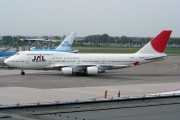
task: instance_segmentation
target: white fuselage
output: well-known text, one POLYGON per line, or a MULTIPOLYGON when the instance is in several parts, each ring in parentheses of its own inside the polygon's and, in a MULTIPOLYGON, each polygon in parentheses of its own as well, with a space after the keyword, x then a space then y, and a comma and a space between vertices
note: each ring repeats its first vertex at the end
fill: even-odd
POLYGON ((66 53, 47 51, 25 51, 23 52, 17 53, 17 54, 7 59, 6 62, 8 65, 22 69, 36 69, 40 70, 47 69, 56 69, 68 66, 74 67, 76 66, 80 67, 97 66, 101 67, 103 70, 114 69, 118 69, 126 67, 135 66, 134 63, 138 61, 138 65, 146 63, 164 59, 167 55, 163 53, 164 54, 82 54, 66 53), (152 58, 159 58, 157 59, 150 59, 152 58))

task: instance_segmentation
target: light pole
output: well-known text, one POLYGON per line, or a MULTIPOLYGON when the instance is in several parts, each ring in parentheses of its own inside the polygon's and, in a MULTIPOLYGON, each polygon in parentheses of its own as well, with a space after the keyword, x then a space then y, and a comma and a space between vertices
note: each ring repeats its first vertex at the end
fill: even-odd
POLYGON ((19 35, 17 35, 17 44, 16 42, 17 46, 17 53, 19 50, 18 42, 19 40, 19 35))

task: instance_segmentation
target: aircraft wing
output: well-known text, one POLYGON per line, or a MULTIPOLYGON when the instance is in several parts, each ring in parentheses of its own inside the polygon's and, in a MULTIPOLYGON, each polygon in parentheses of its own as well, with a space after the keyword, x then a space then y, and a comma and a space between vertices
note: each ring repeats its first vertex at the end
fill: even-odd
POLYGON ((73 65, 67 65, 59 64, 55 63, 57 64, 51 64, 46 67, 49 68, 61 68, 59 69, 66 67, 70 67, 74 69, 75 70, 80 70, 88 68, 86 67, 90 67, 94 66, 99 68, 100 69, 106 70, 111 69, 118 69, 128 67, 131 65, 114 65, 102 64, 98 65, 90 64, 86 64, 82 65, 84 64, 80 65, 81 64, 73 65))

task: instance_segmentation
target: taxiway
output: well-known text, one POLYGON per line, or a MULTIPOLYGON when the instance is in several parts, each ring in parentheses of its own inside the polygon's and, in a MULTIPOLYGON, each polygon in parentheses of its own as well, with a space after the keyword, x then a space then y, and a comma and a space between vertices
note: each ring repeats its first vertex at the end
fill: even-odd
POLYGON ((150 93, 157 93, 161 92, 174 91, 180 89, 180 56, 169 56, 167 60, 152 63, 124 69, 108 71, 105 73, 94 75, 81 76, 75 75, 62 75, 60 71, 40 71, 26 70, 26 75, 20 75, 20 70, 0 70, 0 93, 1 97, 0 104, 9 104, 22 103, 35 102, 39 101, 43 102, 59 100, 67 101, 69 100, 99 98, 103 97, 105 90, 108 90, 108 96, 112 97, 113 96, 117 96, 118 91, 121 91, 121 95, 143 94, 150 93))

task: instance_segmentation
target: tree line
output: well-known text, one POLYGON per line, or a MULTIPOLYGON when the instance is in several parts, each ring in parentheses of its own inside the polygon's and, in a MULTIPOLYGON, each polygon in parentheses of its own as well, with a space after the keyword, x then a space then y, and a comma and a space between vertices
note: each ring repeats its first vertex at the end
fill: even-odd
MULTIPOLYGON (((107 34, 104 34, 100 35, 90 35, 85 37, 83 41, 74 42, 75 45, 80 45, 78 44, 85 45, 90 45, 94 46, 92 45, 99 46, 111 46, 109 45, 120 46, 118 47, 123 46, 128 47, 135 46, 140 47, 144 45, 149 42, 152 38, 148 37, 131 37, 125 36, 117 37, 119 36, 114 37, 110 36, 107 34)), ((8 42, 12 41, 17 42, 19 43, 17 44, 24 45, 26 44, 22 41, 19 40, 21 39, 25 39, 25 36, 3 36, 2 39, 2 41, 8 42)), ((170 45, 179 45, 180 48, 180 38, 172 37, 171 37, 168 43, 170 45)), ((56 39, 60 39, 60 37, 58 36, 53 37, 56 39)))
MULTIPOLYGON (((152 38, 148 37, 131 37, 125 36, 117 37, 119 36, 113 37, 108 35, 108 34, 105 34, 101 35, 90 35, 86 37, 85 36, 84 42, 89 44, 96 45, 111 45, 111 44, 123 46, 121 45, 130 46, 128 47, 133 46, 137 45, 142 46, 149 42, 152 38)), ((173 44, 180 45, 180 38, 171 37, 168 43, 169 44, 173 44)))

